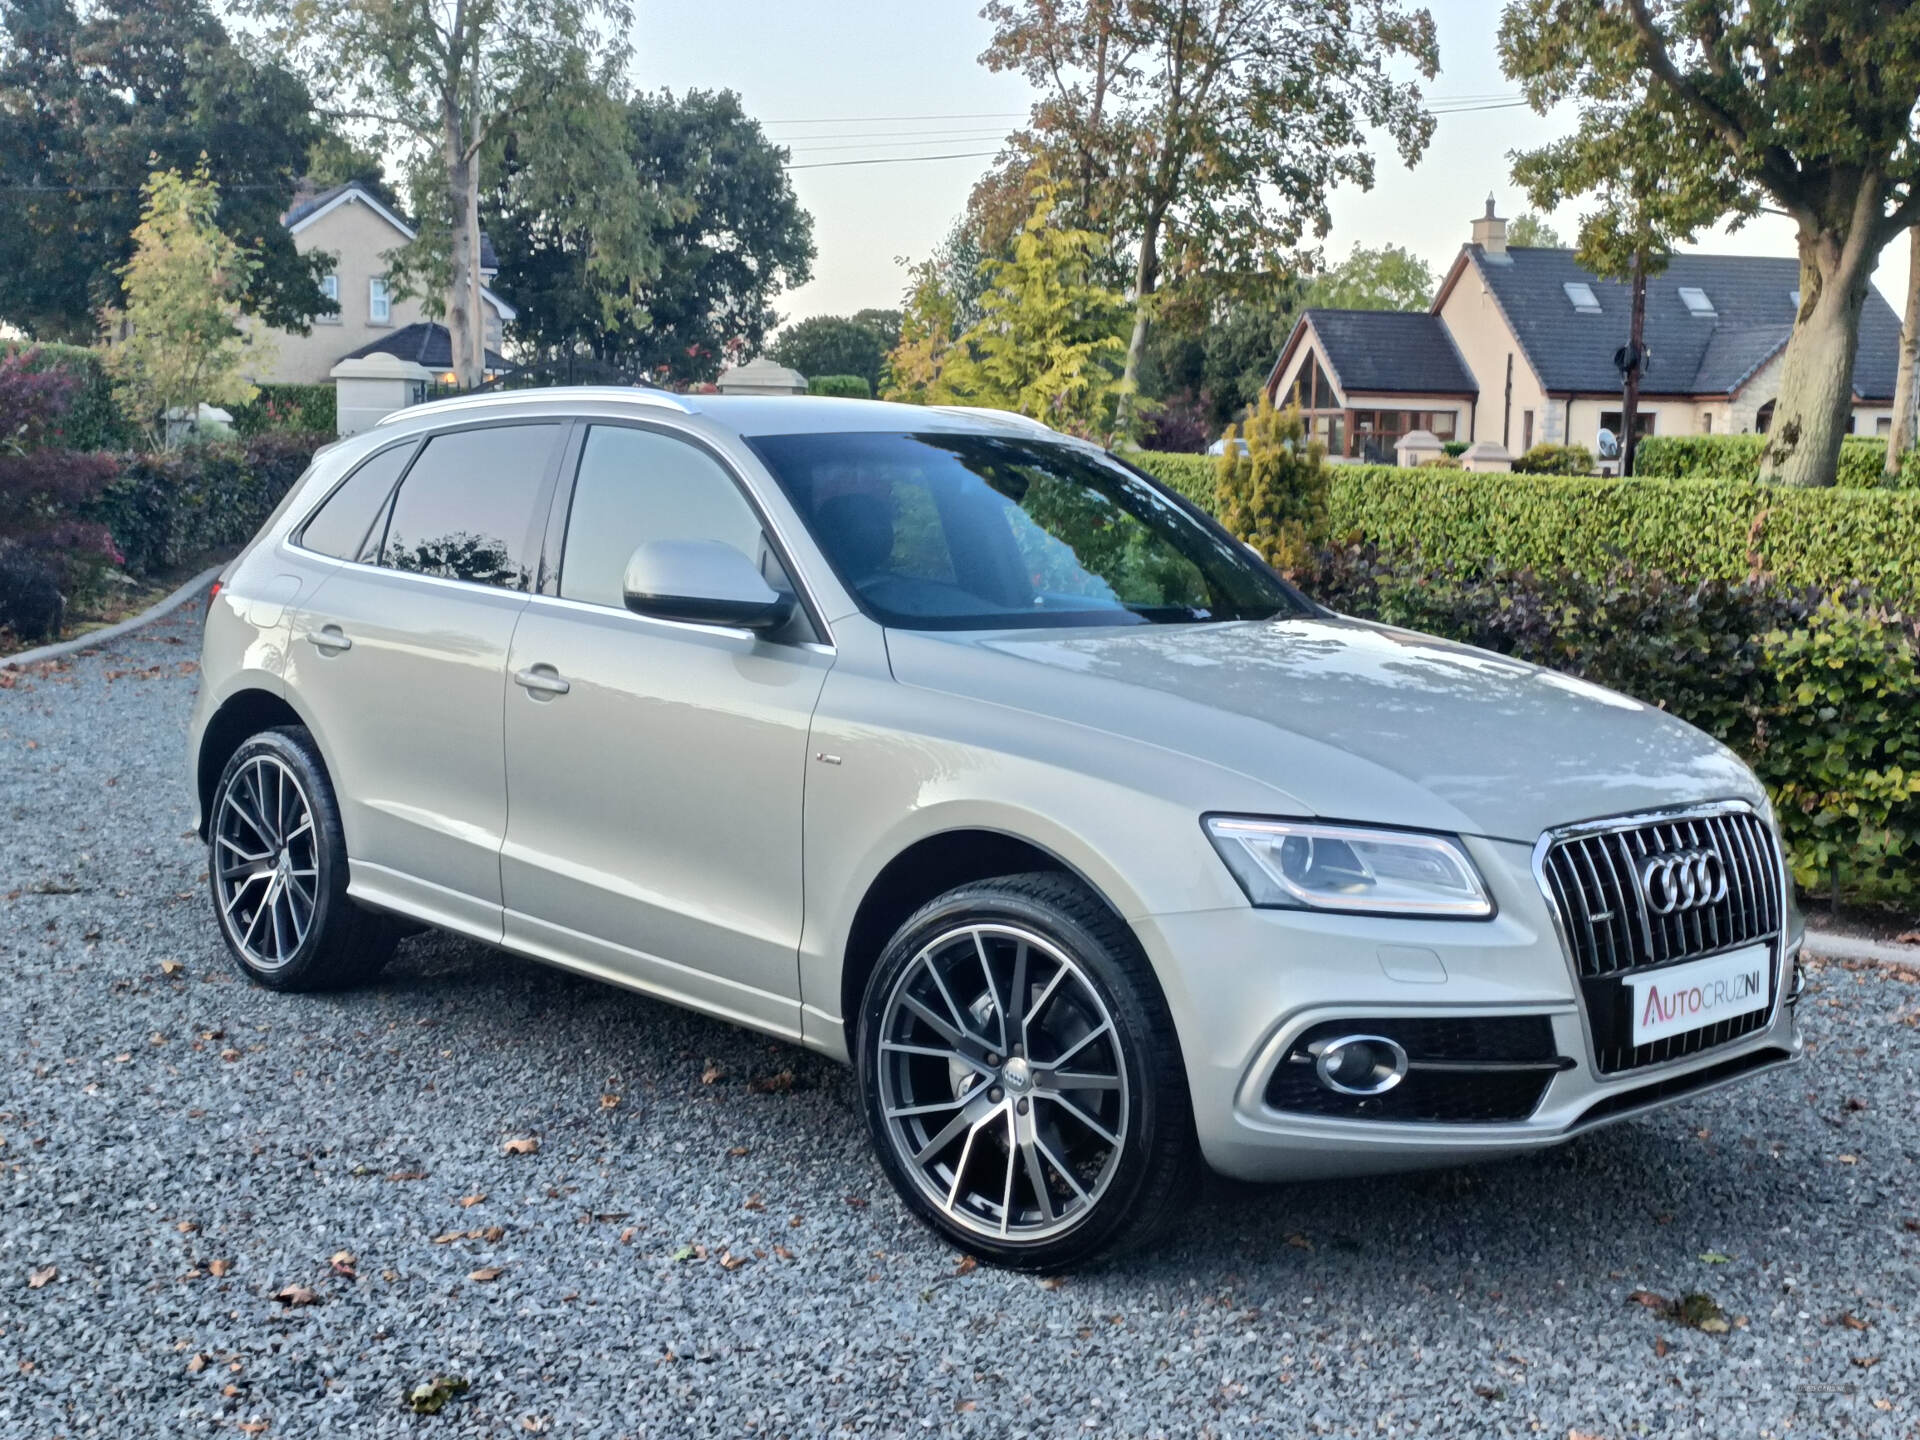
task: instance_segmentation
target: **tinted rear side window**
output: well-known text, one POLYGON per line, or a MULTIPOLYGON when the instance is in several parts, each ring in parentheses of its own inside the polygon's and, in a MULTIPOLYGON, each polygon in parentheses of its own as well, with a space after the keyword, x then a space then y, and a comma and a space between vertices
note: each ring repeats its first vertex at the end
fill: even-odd
POLYGON ((378 537, 368 540, 374 521, 382 514, 389 494, 415 447, 409 443, 385 449, 368 459, 339 486, 306 525, 299 544, 310 550, 344 560, 368 559, 378 537))
POLYGON ((433 436, 409 471, 395 499, 379 560, 384 567, 509 589, 527 589, 536 552, 529 540, 536 504, 559 427, 553 424, 528 424, 461 431, 433 436))

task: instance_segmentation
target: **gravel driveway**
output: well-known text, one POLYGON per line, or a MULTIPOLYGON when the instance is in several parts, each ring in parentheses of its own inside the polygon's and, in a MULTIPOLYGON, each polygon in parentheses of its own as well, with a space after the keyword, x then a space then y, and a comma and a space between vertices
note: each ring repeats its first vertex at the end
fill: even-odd
POLYGON ((1520 1162, 1409 1178, 1265 1189, 1215 1182, 1174 1245, 1057 1283, 963 1268, 896 1205, 868 1151, 846 1072, 802 1051, 468 943, 429 935, 407 942, 376 988, 341 996, 276 997, 235 977, 210 918, 182 769, 199 615, 192 609, 70 664, 14 676, 0 707, 0 1435, 418 1434, 700 1436, 890 1434, 1239 1436, 1920 1436, 1920 977, 1823 966, 1805 1004, 1811 1063, 1520 1162), (1713 1297, 1726 1331, 1695 1329, 1654 1306, 1695 1291, 1713 1297), (408 1411, 405 1394, 438 1374, 469 1384, 431 1418, 408 1411))

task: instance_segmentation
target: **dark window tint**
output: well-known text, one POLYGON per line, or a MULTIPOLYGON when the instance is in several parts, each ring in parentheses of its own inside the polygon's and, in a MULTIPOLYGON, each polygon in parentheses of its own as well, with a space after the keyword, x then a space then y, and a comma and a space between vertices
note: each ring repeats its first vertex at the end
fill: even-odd
POLYGON ((377 541, 369 542, 369 533, 414 448, 411 444, 391 447, 369 458, 340 485, 307 523, 300 542, 307 549, 345 560, 362 559, 377 541))
POLYGON ((533 562, 528 543, 534 508, 558 428, 552 424, 490 427, 435 436, 428 441, 395 498, 379 563, 387 567, 509 589, 526 588, 533 562))
POLYGON ((1201 521, 1159 488, 1104 456, 1069 445, 983 434, 823 433, 761 437, 750 441, 803 516, 831 563, 871 615, 888 625, 933 629, 1184 623, 1300 614, 1300 600, 1224 532, 1201 521))
POLYGON ((727 471, 702 449, 666 435, 635 428, 595 426, 587 434, 569 514, 559 592, 566 598, 623 609, 625 565, 641 543, 665 540, 711 540, 726 543, 757 563, 774 588, 792 589, 766 545, 759 519, 727 471))

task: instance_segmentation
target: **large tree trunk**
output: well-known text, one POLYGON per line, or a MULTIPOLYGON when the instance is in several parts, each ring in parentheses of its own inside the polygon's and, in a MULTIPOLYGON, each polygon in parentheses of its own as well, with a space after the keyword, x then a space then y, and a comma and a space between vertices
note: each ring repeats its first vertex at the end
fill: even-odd
POLYGON ((1910 250, 1908 284, 1898 351, 1898 363, 1891 426, 1887 443, 1884 473, 1889 480, 1899 477, 1904 454, 1914 444, 1914 390, 1916 359, 1920 354, 1920 226, 1909 230, 1910 250))
POLYGON ((476 384, 484 380, 486 365, 486 336, 482 295, 479 207, 479 161, 476 155, 468 164, 465 203, 465 220, 468 260, 466 294, 468 309, 470 351, 468 361, 476 384))
POLYGON ((451 352, 450 361, 457 383, 465 389, 481 383, 482 368, 474 364, 476 304, 469 292, 478 261, 473 236, 477 225, 469 207, 475 191, 475 160, 465 154, 458 128, 449 124, 446 145, 450 264, 445 309, 451 352))
POLYGON ((1130 430, 1149 329, 1149 301, 1157 283, 1158 266, 1157 243, 1161 216, 1150 212, 1143 229, 1136 269, 1134 290, 1136 311, 1122 378, 1122 385, 1116 406, 1114 429, 1116 436, 1125 436, 1130 430))
POLYGON ((1805 487, 1831 486, 1835 484, 1840 446, 1852 407, 1852 375, 1860 322, 1877 247, 1866 240, 1872 224, 1855 223, 1852 236, 1844 241, 1830 230, 1816 232, 1803 224, 1799 239, 1802 302, 1784 356, 1781 384, 1759 474, 1762 481, 1805 487))

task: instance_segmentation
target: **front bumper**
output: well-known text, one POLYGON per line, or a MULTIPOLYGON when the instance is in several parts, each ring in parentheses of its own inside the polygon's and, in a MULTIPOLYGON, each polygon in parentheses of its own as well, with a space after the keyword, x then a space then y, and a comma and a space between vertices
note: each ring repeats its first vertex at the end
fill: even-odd
POLYGON ((1469 1162, 1559 1143, 1587 1129, 1799 1060, 1802 1050, 1792 1003, 1799 940, 1797 931, 1778 948, 1770 1023, 1737 1041, 1666 1063, 1602 1077, 1590 1046, 1571 969, 1532 871, 1529 846, 1471 838, 1467 844, 1494 894, 1499 912, 1490 922, 1424 921, 1239 908, 1147 917, 1134 923, 1167 995, 1181 1042, 1201 1147, 1213 1168, 1238 1178, 1272 1180, 1363 1174, 1469 1162), (1545 1016, 1565 1067, 1553 1075, 1538 1105, 1525 1120, 1496 1124, 1332 1118, 1276 1109, 1267 1102, 1268 1082, 1303 1032, 1318 1024, 1362 1018, 1461 1018, 1518 1015, 1545 1016))

